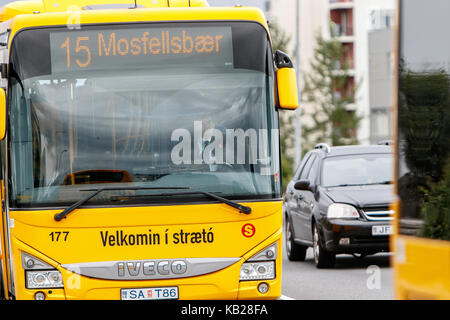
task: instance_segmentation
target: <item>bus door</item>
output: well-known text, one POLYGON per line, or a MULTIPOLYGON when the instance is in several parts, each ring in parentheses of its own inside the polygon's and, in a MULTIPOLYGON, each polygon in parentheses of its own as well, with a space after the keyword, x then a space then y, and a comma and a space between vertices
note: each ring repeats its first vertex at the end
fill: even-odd
POLYGON ((8 255, 7 252, 7 232, 6 215, 6 211, 4 205, 5 201, 4 200, 4 195, 3 180, 0 181, 1 187, 1 197, 0 208, 1 212, 0 221, 0 291, 0 299, 4 298, 8 298, 8 274, 7 270, 8 266, 7 259, 8 255))
POLYGON ((4 298, 8 298, 8 282, 9 276, 8 269, 8 254, 7 237, 8 231, 5 204, 5 194, 3 174, 3 156, 5 153, 5 147, 4 139, 6 132, 6 125, 5 127, 6 119, 6 97, 4 88, 0 88, 0 139, 1 143, 0 148, 1 151, 0 156, 0 204, 0 299, 4 298))

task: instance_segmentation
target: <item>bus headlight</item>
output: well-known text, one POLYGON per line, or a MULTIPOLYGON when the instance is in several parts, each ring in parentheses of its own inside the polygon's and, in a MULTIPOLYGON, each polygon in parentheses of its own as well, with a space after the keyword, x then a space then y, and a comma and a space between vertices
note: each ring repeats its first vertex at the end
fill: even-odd
POLYGON ((278 242, 275 242, 257 253, 251 257, 244 263, 242 264, 240 272, 240 281, 253 280, 267 280, 275 278, 275 261, 277 257, 277 252, 278 242))
POLYGON ((26 271, 26 287, 29 289, 52 288, 62 288, 64 287, 61 273, 57 270, 41 270, 39 271, 26 271))
POLYGON ((267 261, 265 262, 248 262, 244 263, 241 267, 240 276, 240 281, 251 280, 266 280, 275 278, 275 261, 267 261))
POLYGON ((275 260, 277 257, 277 241, 269 246, 260 251, 247 260, 249 261, 266 261, 275 260))
POLYGON ((25 271, 26 283, 26 288, 30 289, 51 288, 62 288, 64 287, 61 273, 52 266, 37 258, 29 254, 22 252, 22 266, 25 271))

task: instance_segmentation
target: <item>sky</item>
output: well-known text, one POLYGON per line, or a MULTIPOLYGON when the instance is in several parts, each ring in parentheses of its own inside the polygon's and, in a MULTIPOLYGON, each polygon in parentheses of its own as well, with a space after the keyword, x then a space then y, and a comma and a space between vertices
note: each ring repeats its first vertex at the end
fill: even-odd
POLYGON ((1 7, 6 4, 10 2, 14 2, 11 0, 0 0, 0 7, 1 7))
POLYGON ((409 68, 419 72, 428 69, 445 69, 450 73, 450 42, 448 39, 448 31, 450 27, 450 21, 448 17, 450 10, 450 0, 428 0, 427 5, 430 5, 427 11, 422 10, 423 1, 419 0, 408 0, 404 2, 404 16, 409 17, 409 20, 404 19, 403 31, 402 48, 402 52, 406 59, 409 68), (434 48, 432 51, 428 48, 434 48))

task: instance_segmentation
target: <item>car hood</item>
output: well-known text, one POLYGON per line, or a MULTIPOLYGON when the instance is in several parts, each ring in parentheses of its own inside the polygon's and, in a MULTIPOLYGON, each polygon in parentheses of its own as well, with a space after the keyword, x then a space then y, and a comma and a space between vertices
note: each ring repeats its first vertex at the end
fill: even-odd
POLYGON ((393 202, 395 198, 393 185, 370 185, 368 186, 360 186, 338 187, 325 188, 326 193, 334 202, 351 204, 360 208, 367 207, 386 206, 393 202))

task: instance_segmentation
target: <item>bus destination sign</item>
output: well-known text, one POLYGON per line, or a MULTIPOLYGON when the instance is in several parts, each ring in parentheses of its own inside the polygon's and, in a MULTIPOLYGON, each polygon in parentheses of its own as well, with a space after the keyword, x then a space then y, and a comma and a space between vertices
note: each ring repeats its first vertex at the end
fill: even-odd
POLYGON ((81 31, 54 32, 50 34, 50 44, 52 73, 85 70, 126 69, 137 69, 149 67, 174 67, 181 65, 226 68, 233 68, 233 52, 231 27, 186 27, 178 28, 169 27, 165 28, 138 28, 108 29, 81 31))

